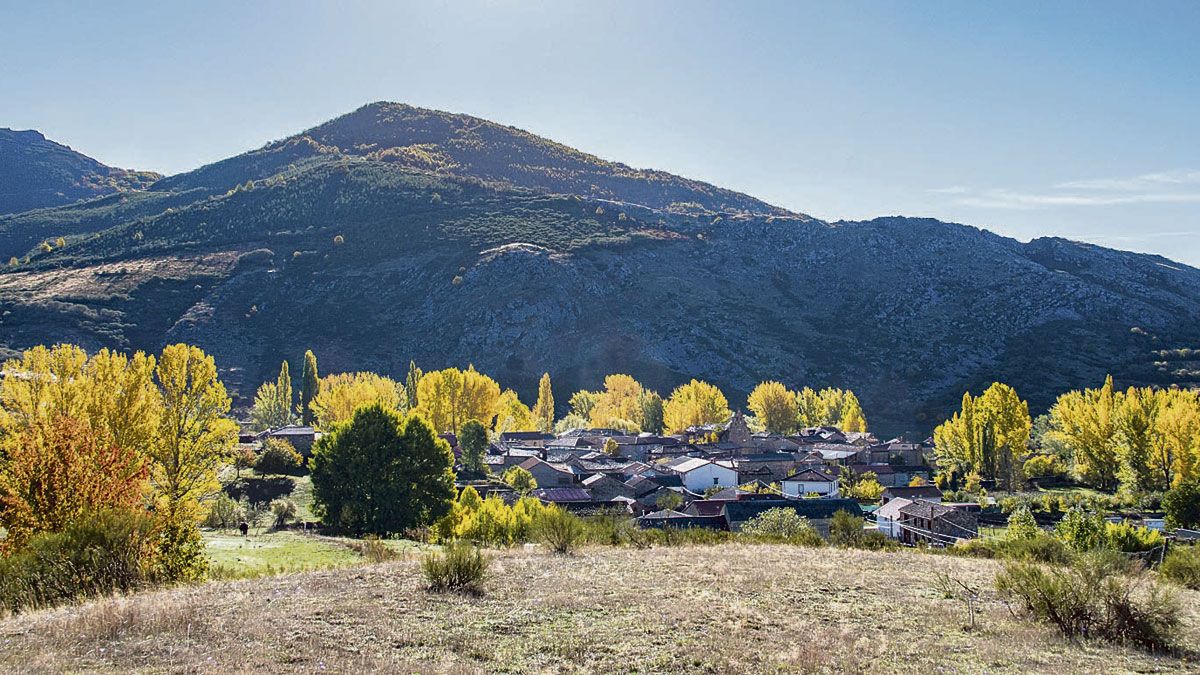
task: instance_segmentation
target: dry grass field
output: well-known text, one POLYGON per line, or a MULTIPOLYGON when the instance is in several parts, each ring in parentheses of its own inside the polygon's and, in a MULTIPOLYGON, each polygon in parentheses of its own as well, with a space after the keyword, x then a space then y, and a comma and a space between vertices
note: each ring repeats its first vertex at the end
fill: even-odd
MULTIPOLYGON (((987 672, 1098 673, 1200 671, 1200 664, 1179 656, 1154 656, 1110 645, 1066 643, 1049 628, 1017 621, 990 588, 996 563, 943 556, 781 546, 724 545, 643 550, 591 548, 569 558, 526 549, 498 553, 485 596, 436 595, 424 591, 416 557, 385 564, 178 588, 0 620, 0 669, 7 671, 277 672, 288 671, 375 672, 987 672), (984 589, 976 630, 968 630, 965 603, 946 599, 934 578, 939 571, 984 589)), ((1183 591, 1189 645, 1200 645, 1200 593, 1183 591)))

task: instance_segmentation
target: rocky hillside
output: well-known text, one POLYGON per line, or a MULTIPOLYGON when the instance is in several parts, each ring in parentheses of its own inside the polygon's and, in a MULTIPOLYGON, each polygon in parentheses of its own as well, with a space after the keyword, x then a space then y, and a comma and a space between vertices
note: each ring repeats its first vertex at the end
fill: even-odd
POLYGON ((132 171, 109 167, 66 146, 47 139, 37 131, 16 131, 0 127, 0 214, 15 213, 32 209, 61 205, 117 192, 142 189, 161 177, 156 173, 132 171))
POLYGON ((401 376, 412 358, 427 369, 471 362, 532 399, 540 373, 550 371, 563 404, 572 389, 598 386, 606 372, 627 371, 664 393, 694 375, 720 384, 737 406, 755 383, 768 377, 799 385, 852 387, 861 395, 871 423, 883 433, 925 433, 970 389, 1000 378, 1013 384, 1039 409, 1065 388, 1096 384, 1111 371, 1121 384, 1171 384, 1199 379, 1191 348, 1200 347, 1200 271, 1163 259, 1048 238, 1024 244, 968 226, 905 217, 830 224, 695 181, 613 164, 513 129, 471 118, 378 103, 287 140, 153 184, 150 190, 0 219, 0 256, 21 259, 0 275, 0 343, 13 350, 49 340, 148 349, 176 339, 195 342, 214 353, 243 402, 280 362, 313 347, 325 372, 365 368, 401 376), (45 253, 35 244, 62 234, 68 245, 45 253))

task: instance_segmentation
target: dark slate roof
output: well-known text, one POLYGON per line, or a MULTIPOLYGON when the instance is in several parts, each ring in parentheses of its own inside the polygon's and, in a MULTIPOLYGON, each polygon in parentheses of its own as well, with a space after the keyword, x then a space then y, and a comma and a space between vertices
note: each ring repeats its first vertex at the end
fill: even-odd
POLYGON ((309 426, 286 426, 267 432, 271 436, 308 436, 316 433, 314 428, 309 426))
POLYGON ((531 491, 531 495, 543 501, 554 503, 585 502, 593 501, 590 491, 582 488, 562 487, 554 487, 552 488, 538 488, 531 491))
POLYGON ((787 452, 764 452, 759 453, 743 455, 734 458, 735 463, 742 462, 774 462, 795 461, 795 455, 787 452))
POLYGON ((885 497, 892 498, 923 499, 941 499, 943 495, 941 490, 933 485, 925 485, 927 486, 907 487, 889 487, 884 489, 883 493, 885 497))
POLYGON ((538 431, 512 431, 501 433, 500 438, 501 442, 514 441, 551 440, 556 437, 551 434, 538 431))
POLYGON ((845 510, 855 516, 861 516, 862 511, 858 503, 851 499, 764 499, 762 500, 744 500, 726 503, 723 514, 730 523, 746 521, 772 508, 790 508, 800 515, 811 519, 829 519, 839 510, 845 510))
POLYGON ((916 500, 909 504, 901 507, 899 511, 900 514, 932 520, 945 515, 956 511, 955 508, 938 503, 922 500, 916 500))
POLYGON ((782 480, 787 481, 822 482, 836 482, 838 478, 826 472, 811 468, 802 469, 782 480))

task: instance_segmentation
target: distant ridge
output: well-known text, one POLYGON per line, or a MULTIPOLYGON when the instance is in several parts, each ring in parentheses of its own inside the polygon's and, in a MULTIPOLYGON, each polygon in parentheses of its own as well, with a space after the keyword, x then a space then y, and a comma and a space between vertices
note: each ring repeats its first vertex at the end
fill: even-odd
MULTIPOLYGON (((1037 412, 1066 389, 1097 385, 1111 372, 1119 385, 1191 386, 1200 378, 1200 270, 1160 258, 1049 237, 1024 243, 973 227, 922 218, 893 217, 831 224, 705 183, 603 160, 526 132, 477 118, 378 102, 280 141, 149 185, 73 204, 0 217, 0 260, 17 259, 0 274, 0 356, 39 343, 67 341, 93 347, 156 349, 168 341, 191 341, 213 354, 242 405, 287 360, 314 349, 325 372, 372 370, 402 377, 411 359, 426 369, 471 363, 531 399, 541 373, 550 371, 561 404, 573 390, 598 387, 609 372, 626 372, 664 394, 693 376, 722 386, 735 408, 758 381, 775 378, 793 386, 844 386, 858 393, 873 429, 881 436, 926 434, 963 396, 1000 379, 1014 385, 1037 412), (65 246, 39 247, 62 236, 65 246)), ((7 154, 0 156, 0 172, 15 170, 7 154)))

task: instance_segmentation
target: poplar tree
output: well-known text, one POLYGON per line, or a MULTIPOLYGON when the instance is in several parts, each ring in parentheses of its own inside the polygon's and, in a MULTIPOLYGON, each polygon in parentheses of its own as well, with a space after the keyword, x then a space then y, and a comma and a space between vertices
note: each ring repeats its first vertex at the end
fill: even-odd
POLYGON ((310 407, 319 390, 319 377, 316 358, 313 351, 309 350, 305 352, 302 374, 302 386, 300 396, 300 409, 303 425, 312 426, 316 419, 310 407))
POLYGON ((539 382, 538 395, 532 414, 538 429, 544 432, 552 432, 554 425, 554 400, 549 372, 544 373, 539 382))

